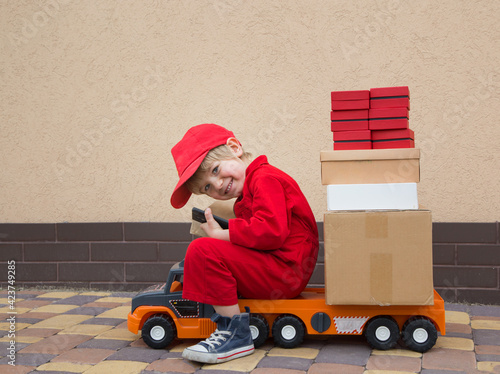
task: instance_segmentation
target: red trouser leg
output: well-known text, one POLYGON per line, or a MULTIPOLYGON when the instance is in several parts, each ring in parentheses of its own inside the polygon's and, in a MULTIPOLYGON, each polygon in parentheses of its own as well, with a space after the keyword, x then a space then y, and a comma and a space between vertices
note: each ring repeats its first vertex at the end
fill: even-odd
POLYGON ((294 279, 294 273, 290 271, 290 266, 286 264, 280 259, 273 255, 273 251, 259 251, 236 245, 229 242, 211 238, 198 238, 191 243, 186 254, 184 267, 183 298, 211 305, 235 305, 238 301, 238 293, 245 298, 270 299, 289 298, 297 296, 302 290, 298 288, 298 284, 303 283, 302 279, 294 279))

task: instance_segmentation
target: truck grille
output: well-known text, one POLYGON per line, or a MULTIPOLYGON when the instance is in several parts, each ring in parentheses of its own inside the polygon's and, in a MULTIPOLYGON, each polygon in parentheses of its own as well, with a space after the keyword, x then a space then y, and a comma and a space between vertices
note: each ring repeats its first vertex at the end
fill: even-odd
POLYGON ((210 336, 215 330, 217 326, 216 323, 213 322, 209 319, 200 319, 200 332, 202 336, 210 336))
POLYGON ((184 299, 180 299, 176 300, 171 300, 170 303, 180 317, 188 317, 195 318, 199 317, 199 304, 200 303, 184 299))

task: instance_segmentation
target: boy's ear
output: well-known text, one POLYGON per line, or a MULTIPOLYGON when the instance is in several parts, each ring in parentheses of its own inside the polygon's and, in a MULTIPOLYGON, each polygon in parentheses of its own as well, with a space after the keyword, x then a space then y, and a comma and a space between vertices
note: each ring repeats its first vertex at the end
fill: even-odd
POLYGON ((235 156, 240 157, 243 155, 243 150, 241 144, 236 138, 232 137, 231 137, 227 139, 226 145, 228 145, 231 149, 235 156))

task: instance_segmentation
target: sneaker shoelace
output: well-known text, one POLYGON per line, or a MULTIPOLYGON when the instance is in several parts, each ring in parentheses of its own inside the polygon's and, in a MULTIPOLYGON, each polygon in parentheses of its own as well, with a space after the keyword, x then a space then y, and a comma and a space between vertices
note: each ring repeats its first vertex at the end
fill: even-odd
POLYGON ((213 349, 215 349, 215 345, 220 346, 223 342, 227 340, 226 336, 230 336, 232 332, 228 331, 220 330, 216 329, 212 335, 204 341, 200 343, 208 344, 206 345, 210 346, 213 349))

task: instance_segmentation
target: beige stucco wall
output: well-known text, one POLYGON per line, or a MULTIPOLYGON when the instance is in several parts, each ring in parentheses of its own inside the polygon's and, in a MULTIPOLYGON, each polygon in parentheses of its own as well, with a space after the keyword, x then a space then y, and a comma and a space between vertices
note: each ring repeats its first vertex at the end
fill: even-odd
POLYGON ((177 178, 169 150, 191 125, 211 121, 233 129, 247 149, 256 155, 266 153, 271 162, 296 178, 308 198, 319 221, 326 207, 326 187, 320 184, 319 151, 332 148, 329 118, 330 91, 408 85, 411 92, 410 127, 415 131, 417 147, 421 149, 421 182, 418 187, 420 203, 432 210, 434 221, 498 221, 500 217, 499 129, 498 114, 500 93, 499 30, 500 2, 488 0, 381 0, 345 1, 280 0, 90 1, 62 0, 18 1, 0 0, 0 164, 0 222, 187 221, 191 205, 204 205, 208 201, 198 197, 180 212, 170 207, 169 197, 177 178))

